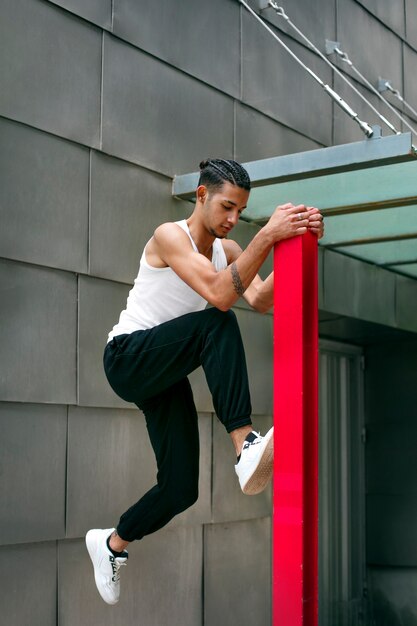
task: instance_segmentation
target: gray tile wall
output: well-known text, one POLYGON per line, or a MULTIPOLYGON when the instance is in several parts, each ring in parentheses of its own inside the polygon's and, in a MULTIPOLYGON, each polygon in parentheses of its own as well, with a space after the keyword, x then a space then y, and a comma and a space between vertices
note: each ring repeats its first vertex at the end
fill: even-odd
POLYGON ((191 11, 188 3, 173 3, 169 0, 156 3, 137 2, 133 0, 114 0, 114 34, 123 39, 216 88, 237 98, 240 94, 240 38, 239 5, 232 0, 211 0, 210 4, 202 0, 195 0, 191 11), (215 54, 220 62, 212 62, 215 54))
POLYGON ((99 29, 68 13, 64 12, 48 2, 27 0, 4 0, 2 7, 2 18, 0 26, 0 80, 2 87, 0 94, 0 115, 19 121, 89 146, 99 146, 101 62, 102 35, 99 29))
MULTIPOLYGON (((215 415, 202 371, 191 376, 199 418, 201 441, 200 500, 160 533, 132 548, 120 606, 109 611, 97 595, 82 538, 90 524, 113 525, 122 509, 153 482, 155 470, 142 413, 113 394, 102 372, 101 359, 108 332, 116 322, 138 268, 140 251, 158 223, 187 215, 190 205, 171 199, 171 176, 196 169, 200 159, 217 155, 248 161, 361 138, 355 125, 336 110, 322 91, 234 0, 195 1, 150 3, 127 0, 4 0, 0 25, 0 331, 2 361, 0 367, 0 552, 3 590, 2 617, 11 626, 34 625, 137 624, 151 625, 233 623, 264 626, 270 623, 270 532, 271 492, 249 499, 240 494, 233 468, 235 452, 215 415)), ((412 0, 390 2, 321 0, 314 3, 284 3, 291 18, 323 50, 325 38, 339 38, 371 80, 385 70, 411 101, 415 94, 413 63, 417 48, 417 10, 412 0)), ((336 254, 327 265, 321 254, 320 302, 338 316, 336 264, 349 278, 349 291, 361 293, 361 303, 354 297, 344 314, 376 317, 382 323, 404 325, 415 332, 415 320, 406 304, 413 295, 408 279, 384 282, 387 294, 395 292, 395 311, 383 295, 382 276, 358 272, 336 254), (379 294, 376 302, 367 294, 375 288, 379 294)), ((271 423, 271 316, 258 316, 240 304, 236 309, 242 329, 252 386, 255 427, 264 431, 271 423)), ((287 44, 331 85, 331 71, 268 9, 266 17, 287 44)), ((253 236, 256 227, 240 224, 236 235, 243 245, 253 236)), ((382 431, 373 463, 377 467, 388 440, 382 431)))

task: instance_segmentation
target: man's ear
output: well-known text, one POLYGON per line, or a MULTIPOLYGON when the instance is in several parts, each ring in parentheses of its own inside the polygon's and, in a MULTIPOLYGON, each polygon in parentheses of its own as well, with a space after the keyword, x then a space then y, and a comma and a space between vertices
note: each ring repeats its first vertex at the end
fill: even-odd
POLYGON ((206 186, 204 185, 199 185, 196 191, 197 200, 202 203, 204 203, 208 196, 208 190, 206 186))

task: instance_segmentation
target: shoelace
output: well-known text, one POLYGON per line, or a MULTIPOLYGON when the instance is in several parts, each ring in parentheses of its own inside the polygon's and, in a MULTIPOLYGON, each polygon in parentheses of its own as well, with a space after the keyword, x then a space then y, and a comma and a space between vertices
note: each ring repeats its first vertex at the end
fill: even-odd
POLYGON ((118 583, 120 580, 120 567, 126 565, 126 562, 120 562, 115 559, 112 563, 113 574, 112 579, 113 583, 118 583))

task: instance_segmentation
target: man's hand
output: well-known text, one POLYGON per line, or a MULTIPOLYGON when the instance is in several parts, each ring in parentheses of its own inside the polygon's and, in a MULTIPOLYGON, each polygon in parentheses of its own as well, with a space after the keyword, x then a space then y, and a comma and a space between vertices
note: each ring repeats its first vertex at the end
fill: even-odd
POLYGON ((289 238, 306 233, 309 225, 309 213, 306 205, 299 205, 295 206, 291 202, 283 205, 279 205, 275 210, 265 227, 271 234, 274 242, 289 238))
POLYGON ((272 234, 274 241, 277 241, 304 234, 309 231, 315 234, 319 238, 323 236, 324 232, 323 216, 317 208, 303 205, 293 205, 291 202, 283 205, 278 206, 275 210, 266 226, 272 234))
POLYGON ((308 230, 314 234, 320 239, 324 234, 324 221, 323 216, 317 208, 313 207, 307 207, 308 219, 308 230))

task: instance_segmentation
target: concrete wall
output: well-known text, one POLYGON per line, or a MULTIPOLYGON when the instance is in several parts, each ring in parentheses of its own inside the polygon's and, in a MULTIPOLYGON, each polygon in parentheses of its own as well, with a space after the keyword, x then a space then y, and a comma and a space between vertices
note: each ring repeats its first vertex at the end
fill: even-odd
MULTIPOLYGON (((233 452, 215 417, 203 377, 198 371, 193 377, 202 444, 200 501, 160 533, 132 547, 132 556, 123 583, 123 601, 115 608, 106 607, 96 593, 82 537, 89 527, 116 524, 119 513, 152 483, 155 469, 142 414, 114 396, 104 378, 100 362, 107 333, 117 318, 137 270, 140 249, 158 223, 184 215, 190 207, 171 199, 171 176, 195 170, 201 158, 219 155, 245 161, 361 139, 360 130, 332 105, 325 95, 234 0, 189 0, 178 3, 129 0, 2 0, 0 26, 0 196, 2 224, 0 231, 1 346, 0 401, 0 567, 2 619, 11 626, 142 624, 146 626, 235 624, 264 626, 270 622, 270 492, 249 500, 238 492, 233 467, 233 452)), ((386 71, 410 101, 415 95, 415 80, 403 81, 403 72, 412 76, 417 54, 417 12, 413 0, 377 3, 352 0, 286 3, 290 15, 320 46, 326 37, 346 43, 372 79, 386 71)), ((271 424, 271 316, 257 316, 244 306, 236 307, 248 354, 256 426, 263 430, 271 424)), ((329 69, 287 32, 282 36, 326 81, 332 81, 329 69)), ((252 226, 240 225, 237 237, 244 242, 254 233, 252 226)))

